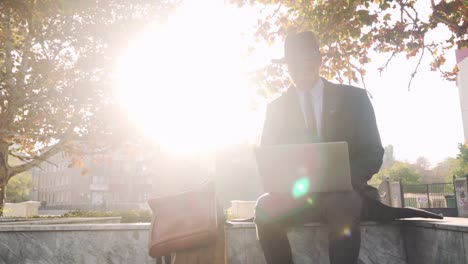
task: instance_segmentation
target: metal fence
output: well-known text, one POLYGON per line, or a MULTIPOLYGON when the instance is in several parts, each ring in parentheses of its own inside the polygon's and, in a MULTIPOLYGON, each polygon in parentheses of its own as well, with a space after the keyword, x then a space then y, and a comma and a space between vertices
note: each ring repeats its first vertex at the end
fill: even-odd
POLYGON ((454 187, 453 183, 434 183, 432 184, 417 184, 403 185, 402 188, 404 200, 404 206, 410 207, 423 208, 456 208, 454 187))

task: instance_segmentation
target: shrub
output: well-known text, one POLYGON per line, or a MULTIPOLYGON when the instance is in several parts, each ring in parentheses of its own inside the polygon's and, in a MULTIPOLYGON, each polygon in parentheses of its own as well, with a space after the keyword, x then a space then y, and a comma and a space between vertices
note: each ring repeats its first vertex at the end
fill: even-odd
POLYGON ((152 213, 150 211, 144 210, 131 210, 133 211, 121 212, 120 214, 121 218, 122 216, 121 223, 127 223, 146 222, 151 222, 152 213))
POLYGON ((151 222, 151 217, 152 215, 150 211, 144 210, 134 210, 122 212, 114 212, 106 211, 108 212, 94 211, 87 211, 75 210, 77 211, 72 211, 63 215, 63 217, 121 217, 121 223, 128 223, 147 222, 151 222))

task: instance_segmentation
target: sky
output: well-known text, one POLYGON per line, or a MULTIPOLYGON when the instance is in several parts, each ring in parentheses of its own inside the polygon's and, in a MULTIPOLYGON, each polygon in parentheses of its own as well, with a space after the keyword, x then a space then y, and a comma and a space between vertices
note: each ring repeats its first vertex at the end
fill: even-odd
MULTIPOLYGON (((208 0, 203 2, 189 1, 173 15, 167 25, 155 30, 148 30, 123 59, 121 87, 123 101, 146 130, 161 139, 170 147, 188 146, 192 142, 192 147, 236 143, 248 138, 257 138, 263 123, 264 107, 260 107, 258 112, 250 112, 248 98, 255 93, 255 87, 248 86, 244 74, 248 71, 267 65, 271 59, 282 57, 282 42, 271 46, 262 45, 247 58, 239 60, 245 52, 244 48, 250 39, 247 33, 257 21, 255 10, 251 9, 240 10, 217 0, 208 0), (180 98, 180 94, 186 95, 181 104, 167 103, 180 98), (185 50, 182 44, 189 43, 195 51, 185 50), (153 122, 148 126, 148 118, 161 119, 161 122, 153 122), (188 119, 189 127, 179 121, 182 117, 188 119), (155 66, 158 70, 159 78, 154 73, 155 66), (176 57, 183 57, 179 64, 176 57), (190 129, 192 133, 186 133, 186 129, 190 129), (166 107, 161 109, 157 105, 166 107)), ((371 54, 372 62, 365 67, 367 72, 365 80, 375 111, 383 145, 393 145, 396 159, 412 162, 423 155, 434 165, 448 157, 456 156, 458 143, 464 142, 457 83, 442 80, 439 73, 430 71, 426 55, 408 91, 408 83, 418 59, 407 61, 404 56, 397 56, 381 75, 377 69, 385 64, 389 54, 371 54)), ((447 65, 455 65, 455 52, 447 52, 447 65)), ((435 32, 434 39, 445 32, 435 32)))
MULTIPOLYGON (((443 80, 437 72, 431 72, 427 60, 422 64, 408 91, 408 86, 410 75, 416 63, 415 59, 408 61, 402 56, 398 56, 397 60, 391 62, 390 66, 380 75, 375 67, 367 67, 366 85, 372 96, 371 100, 375 110, 380 133, 384 145, 393 144, 396 158, 400 160, 406 160, 413 162, 420 156, 427 157, 433 166, 448 157, 455 157, 458 151, 457 145, 464 142, 461 110, 456 83, 443 80)), ((447 54, 449 63, 454 63, 455 52, 447 54)))

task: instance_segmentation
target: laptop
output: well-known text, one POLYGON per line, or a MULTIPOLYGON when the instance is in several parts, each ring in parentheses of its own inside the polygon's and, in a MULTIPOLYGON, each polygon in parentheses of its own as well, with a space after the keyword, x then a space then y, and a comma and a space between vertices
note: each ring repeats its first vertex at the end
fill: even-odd
POLYGON ((257 166, 260 176, 264 192, 269 193, 290 193, 295 197, 299 197, 307 193, 322 192, 327 192, 348 191, 352 190, 348 146, 346 142, 329 142, 325 143, 281 145, 259 147, 255 151, 257 166))

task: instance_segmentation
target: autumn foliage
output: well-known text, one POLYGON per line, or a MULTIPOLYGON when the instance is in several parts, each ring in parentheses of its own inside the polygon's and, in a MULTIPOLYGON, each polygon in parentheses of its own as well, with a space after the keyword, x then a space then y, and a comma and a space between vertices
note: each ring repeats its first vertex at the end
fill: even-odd
MULTIPOLYGON (((318 34, 322 42, 322 49, 324 64, 322 75, 330 79, 335 78, 341 82, 359 82, 366 72, 364 66, 372 60, 369 56, 370 51, 389 54, 389 59, 379 70, 384 70, 393 57, 397 54, 405 54, 407 58, 418 56, 421 58, 426 55, 432 57, 431 70, 440 72, 443 78, 454 81, 457 71, 456 65, 451 65, 448 71, 441 67, 445 62, 445 51, 455 48, 461 49, 468 47, 467 21, 468 15, 467 1, 459 0, 448 1, 422 0, 320 0, 306 1, 290 0, 286 1, 270 0, 230 0, 239 7, 250 5, 260 10, 256 33, 257 40, 272 42, 283 39, 289 30, 312 30, 318 34), (429 36, 438 30, 447 33, 445 39, 435 41, 429 36)), ((271 65, 258 74, 257 78, 263 80, 272 73, 282 72, 277 65, 271 65)), ((273 78, 273 86, 281 85, 282 78, 273 78)), ((415 76, 419 62, 414 71, 408 74, 415 76)))
POLYGON ((89 146, 100 146, 108 140, 113 131, 123 131, 124 119, 115 108, 113 84, 116 61, 133 36, 150 22, 163 18, 173 6, 173 1, 117 0, 74 1, 62 0, 0 0, 0 210, 3 203, 5 186, 12 177, 39 164, 60 151, 76 152, 89 150, 89 146), (19 159, 21 163, 12 165, 10 161, 12 156, 19 159))

